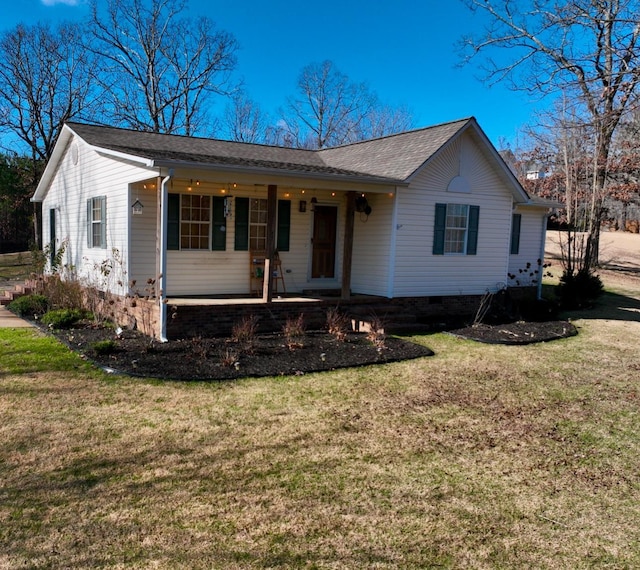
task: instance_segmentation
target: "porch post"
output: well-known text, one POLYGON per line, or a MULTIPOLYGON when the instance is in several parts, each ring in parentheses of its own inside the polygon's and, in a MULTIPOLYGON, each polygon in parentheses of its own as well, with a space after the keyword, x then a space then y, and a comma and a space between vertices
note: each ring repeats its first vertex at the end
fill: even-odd
POLYGON ((350 191, 346 193, 347 203, 343 249, 342 272, 342 278, 341 297, 344 301, 350 298, 350 294, 352 263, 353 242, 354 230, 355 208, 355 191, 350 191))
POLYGON ((263 302, 268 303, 272 302, 273 292, 273 277, 272 272, 275 246, 276 226, 277 198, 277 185, 268 185, 267 202, 267 216, 266 239, 265 265, 264 270, 263 293, 263 302))

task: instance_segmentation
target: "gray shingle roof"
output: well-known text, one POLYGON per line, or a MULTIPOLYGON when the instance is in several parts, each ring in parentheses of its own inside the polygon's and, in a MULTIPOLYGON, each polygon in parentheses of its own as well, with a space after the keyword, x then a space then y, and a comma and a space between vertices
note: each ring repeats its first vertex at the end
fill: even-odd
POLYGON ((458 121, 372 140, 316 151, 175 135, 168 135, 77 123, 68 123, 69 128, 92 146, 133 155, 159 163, 178 162, 200 165, 283 171, 291 173, 331 175, 341 177, 362 177, 378 181, 400 182, 406 180, 448 141, 473 119, 464 119, 458 121))

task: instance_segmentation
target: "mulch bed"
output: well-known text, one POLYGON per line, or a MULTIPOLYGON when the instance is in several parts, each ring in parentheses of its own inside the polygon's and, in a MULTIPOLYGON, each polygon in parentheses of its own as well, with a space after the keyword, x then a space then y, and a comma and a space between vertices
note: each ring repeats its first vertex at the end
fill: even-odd
MULTIPOLYGON (((342 342, 326 332, 319 331, 307 332, 297 345, 289 349, 282 334, 257 334, 251 347, 242 347, 227 338, 202 338, 179 340, 160 343, 136 331, 126 330, 116 332, 113 328, 96 325, 90 322, 82 322, 70 330, 49 331, 72 349, 108 371, 136 376, 180 380, 226 380, 248 377, 295 375, 427 357, 435 354, 428 347, 397 337, 387 336, 382 346, 376 346, 362 333, 348 333, 342 342), (107 354, 98 354, 94 348, 95 342, 113 340, 113 350, 107 354)), ((577 329, 568 321, 549 321, 545 322, 520 322, 496 325, 475 325, 448 331, 453 336, 487 343, 517 345, 549 341, 576 335, 577 329)))
POLYGON ((567 321, 545 321, 543 322, 518 322, 496 325, 479 324, 449 331, 452 335, 462 338, 492 344, 522 345, 540 342, 545 342, 577 335, 577 330, 574 325, 567 321))
POLYGON ((125 330, 118 335, 113 329, 86 324, 70 330, 53 332, 60 340, 98 365, 110 371, 138 376, 180 380, 222 380, 250 377, 294 375, 426 357, 435 354, 429 348, 397 337, 386 337, 383 347, 377 348, 362 333, 350 333, 342 342, 326 332, 307 332, 296 346, 289 350, 282 334, 257 334, 251 348, 243 348, 226 338, 201 338, 171 341, 164 343, 157 342, 135 331, 125 330), (113 339, 115 346, 113 352, 106 354, 97 354, 93 347, 95 342, 113 339))

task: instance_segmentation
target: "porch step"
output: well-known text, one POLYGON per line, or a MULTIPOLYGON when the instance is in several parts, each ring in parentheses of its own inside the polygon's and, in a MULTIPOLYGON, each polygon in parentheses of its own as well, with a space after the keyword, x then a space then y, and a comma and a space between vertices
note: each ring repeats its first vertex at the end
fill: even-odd
POLYGON ((22 296, 29 295, 33 293, 33 288, 28 284, 23 284, 19 283, 14 285, 11 289, 5 289, 3 293, 0 296, 0 305, 4 306, 8 305, 16 299, 22 296))

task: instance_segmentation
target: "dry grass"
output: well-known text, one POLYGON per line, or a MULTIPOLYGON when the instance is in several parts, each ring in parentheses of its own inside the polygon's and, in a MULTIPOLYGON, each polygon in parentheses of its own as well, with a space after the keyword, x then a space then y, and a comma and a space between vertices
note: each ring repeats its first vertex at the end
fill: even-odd
POLYGON ((21 252, 19 253, 0 254, 0 281, 10 280, 25 279, 27 278, 33 269, 32 256, 30 252, 21 252))
POLYGON ((640 332, 640 302, 619 289, 596 312, 575 314, 579 337, 524 347, 482 345, 441 334, 414 338, 435 350, 435 358, 313 375, 221 383, 163 383, 106 376, 91 369, 47 337, 32 338, 33 331, 0 331, 0 568, 629 568, 640 567, 640 357, 636 348, 640 332), (44 372, 46 361, 58 372, 44 372), (26 345, 29 354, 15 350, 26 345))

